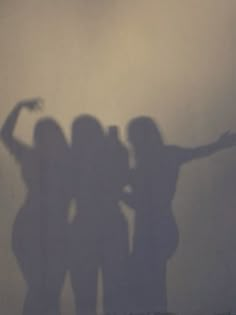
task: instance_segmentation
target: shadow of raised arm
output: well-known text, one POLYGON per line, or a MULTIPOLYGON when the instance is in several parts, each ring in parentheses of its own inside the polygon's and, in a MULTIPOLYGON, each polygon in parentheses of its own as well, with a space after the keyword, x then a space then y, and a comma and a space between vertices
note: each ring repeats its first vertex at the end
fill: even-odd
POLYGON ((10 152, 17 158, 21 149, 25 146, 25 145, 18 140, 13 136, 16 124, 20 113, 23 108, 26 108, 32 111, 40 109, 42 101, 39 97, 34 99, 21 101, 15 105, 14 109, 12 111, 7 118, 2 128, 1 133, 1 137, 4 143, 10 152))

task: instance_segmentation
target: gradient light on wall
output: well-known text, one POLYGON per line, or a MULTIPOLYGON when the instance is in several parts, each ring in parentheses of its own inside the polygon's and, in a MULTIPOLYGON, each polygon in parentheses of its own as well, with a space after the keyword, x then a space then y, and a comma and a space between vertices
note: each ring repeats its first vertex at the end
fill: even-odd
MULTIPOLYGON (((123 130, 130 118, 142 114, 152 115, 160 125, 167 142, 190 146, 211 142, 222 132, 230 128, 236 130, 235 83, 235 20, 236 6, 234 1, 208 0, 201 1, 191 0, 146 0, 115 1, 111 0, 46 0, 32 0, 12 1, 1 0, 0 5, 0 53, 1 125, 17 100, 27 97, 40 96, 45 99, 44 111, 38 115, 23 113, 16 132, 26 142, 31 143, 34 125, 39 116, 52 115, 59 121, 70 140, 70 123, 80 113, 91 113, 100 119, 105 125, 118 124, 123 130)), ((236 218, 232 186, 236 176, 236 151, 232 150, 200 162, 192 163, 183 171, 175 201, 175 213, 180 231, 180 244, 175 256, 169 263, 168 276, 168 293, 170 310, 188 314, 202 310, 202 314, 236 307, 234 299, 235 290, 231 282, 236 278, 236 273, 233 269, 236 259, 233 249, 236 248, 235 226, 236 218)), ((0 236, 0 311, 5 314, 18 314, 24 294, 24 284, 10 248, 11 227, 18 209, 24 198, 25 188, 21 179, 18 166, 1 145, 0 183, 1 205, 0 236)), ((74 311, 68 282, 63 295, 63 315, 74 311)))

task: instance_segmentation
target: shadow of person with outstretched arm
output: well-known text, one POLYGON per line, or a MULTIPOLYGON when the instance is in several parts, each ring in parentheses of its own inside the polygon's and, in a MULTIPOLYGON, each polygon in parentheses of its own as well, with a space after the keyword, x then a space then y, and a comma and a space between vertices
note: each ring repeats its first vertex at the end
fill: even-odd
POLYGON ((98 271, 102 270, 103 286, 103 303, 105 314, 117 312, 122 308, 123 301, 121 297, 123 292, 124 271, 128 254, 128 236, 127 225, 122 214, 118 203, 122 196, 123 186, 127 183, 128 161, 128 155, 127 151, 119 142, 116 128, 111 128, 108 135, 100 122, 94 117, 87 115, 82 115, 74 121, 72 129, 72 145, 73 183, 76 202, 77 213, 71 225, 70 242, 70 273, 73 291, 75 296, 76 310, 77 315, 85 314, 96 315, 97 287, 98 271))
POLYGON ((231 147, 236 145, 236 134, 228 132, 224 134, 216 141, 208 145, 192 148, 184 148, 172 145, 166 145, 158 128, 153 119, 144 116, 136 118, 130 121, 128 125, 128 140, 134 150, 135 158, 135 167, 131 170, 130 183, 130 187, 131 191, 124 194, 123 199, 128 205, 134 209, 136 213, 134 243, 133 252, 130 259, 130 268, 129 272, 131 311, 138 312, 152 312, 156 311, 167 312, 166 272, 167 262, 173 255, 178 245, 178 229, 172 211, 172 202, 174 198, 181 166, 190 161, 202 158, 207 157, 217 152, 231 147))
POLYGON ((12 237, 12 248, 18 264, 27 286, 27 290, 22 315, 40 315, 45 314, 56 315, 60 314, 59 300, 62 287, 67 266, 66 258, 67 242, 67 210, 70 199, 70 192, 68 183, 69 167, 69 150, 61 128, 53 119, 47 118, 40 120, 35 127, 34 136, 34 144, 32 147, 25 144, 15 138, 13 134, 19 115, 23 109, 34 111, 40 109, 41 99, 35 99, 20 102, 16 105, 6 120, 0 134, 5 145, 20 165, 23 179, 25 183, 27 191, 24 202, 18 212, 13 226, 12 237))

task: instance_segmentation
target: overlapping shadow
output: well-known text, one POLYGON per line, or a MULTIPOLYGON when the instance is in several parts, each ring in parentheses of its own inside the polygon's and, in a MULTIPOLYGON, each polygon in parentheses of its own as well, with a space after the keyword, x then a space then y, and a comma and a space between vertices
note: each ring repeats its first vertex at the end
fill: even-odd
POLYGON ((70 247, 71 245, 70 265, 71 279, 74 292, 77 312, 78 315, 85 314, 96 314, 96 301, 98 270, 101 269, 103 277, 104 294, 104 311, 108 314, 121 314, 123 307, 123 296, 126 283, 124 275, 128 257, 128 235, 127 226, 123 216, 120 210, 119 202, 121 198, 124 185, 127 184, 128 167, 128 154, 126 150, 119 141, 116 132, 116 128, 111 128, 109 134, 106 133, 98 120, 91 116, 81 116, 73 123, 72 148, 72 152, 74 172, 74 181, 73 185, 75 189, 74 193, 76 198, 77 214, 71 228, 70 247))
POLYGON ((128 151, 120 140, 118 127, 113 126, 106 131, 100 122, 92 116, 86 115, 79 116, 74 122, 72 128, 72 144, 70 149, 61 129, 53 119, 45 119, 37 123, 34 134, 34 147, 29 147, 23 144, 13 136, 18 117, 22 109, 35 110, 39 105, 39 99, 18 103, 6 120, 1 133, 4 143, 20 164, 27 191, 25 200, 17 215, 13 228, 12 239, 12 248, 27 285, 27 291, 22 315, 60 315, 60 298, 66 272, 69 271, 74 295, 77 315, 96 315, 98 270, 102 270, 103 282, 103 305, 105 314, 117 314, 161 312, 167 312, 166 274, 168 261, 173 255, 178 245, 178 229, 172 211, 172 205, 181 168, 184 164, 195 159, 206 157, 220 150, 236 145, 236 135, 227 133, 211 144, 190 149, 165 144, 157 125, 150 117, 137 117, 128 123, 128 140, 135 153, 135 166, 130 169, 128 151), (136 217, 133 252, 129 254, 128 241, 128 227, 120 207, 121 200, 135 210, 136 217), (68 210, 70 202, 74 198, 76 202, 76 214, 72 222, 68 223, 68 210), (129 186, 129 192, 125 192, 125 186, 129 186))

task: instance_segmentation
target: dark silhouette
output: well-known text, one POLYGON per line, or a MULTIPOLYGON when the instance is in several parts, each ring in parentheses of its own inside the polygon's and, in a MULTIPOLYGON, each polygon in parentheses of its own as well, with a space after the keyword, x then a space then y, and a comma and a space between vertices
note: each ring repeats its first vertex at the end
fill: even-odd
POLYGON ((173 255, 178 245, 178 229, 172 211, 172 204, 175 194, 180 167, 186 163, 195 159, 206 157, 236 144, 236 134, 227 132, 213 143, 195 148, 184 148, 165 144, 158 127, 150 117, 139 117, 131 120, 128 126, 128 139, 135 153, 135 166, 130 170, 127 148, 120 142, 118 126, 111 126, 106 131, 97 119, 88 115, 82 115, 74 121, 72 128, 72 145, 70 150, 61 129, 53 119, 46 118, 37 123, 34 133, 34 146, 30 147, 20 142, 13 134, 21 109, 33 110, 40 109, 41 99, 35 99, 18 103, 5 121, 1 134, 3 142, 20 165, 27 192, 24 203, 18 213, 13 227, 12 248, 27 285, 27 292, 22 315, 60 315, 60 295, 64 283, 65 273, 69 268, 75 300, 77 315, 96 314, 98 270, 102 271, 103 284, 104 312, 108 314, 167 312, 166 279, 167 262, 173 255), (129 256, 128 241, 128 227, 121 210, 121 200, 136 211, 134 243, 132 254, 129 256), (73 197, 76 202, 76 214, 72 222, 68 222, 68 206, 73 197), (130 190, 125 192, 125 186, 130 190))
POLYGON ((19 115, 23 108, 33 111, 40 109, 40 99, 19 102, 8 117, 2 129, 2 138, 6 146, 19 163, 21 167, 23 177, 27 190, 27 194, 23 205, 18 212, 13 228, 12 239, 12 247, 21 271, 28 287, 23 309, 23 315, 60 315, 59 304, 60 293, 64 282, 64 278, 67 266, 66 258, 67 240, 67 231, 68 227, 67 220, 67 210, 70 199, 70 191, 68 183, 69 166, 68 165, 68 147, 62 131, 58 125, 54 120, 48 118, 44 119, 37 123, 34 134, 34 146, 30 147, 22 143, 13 136, 14 129, 19 115))
POLYGON ((179 174, 181 166, 192 160, 206 157, 221 150, 228 148, 236 144, 236 134, 228 132, 224 134, 215 142, 205 146, 189 149, 171 145, 165 145, 161 133, 153 120, 148 117, 139 117, 130 121, 128 128, 128 139, 135 153, 135 167, 131 170, 130 181, 130 192, 125 193, 123 197, 124 201, 136 211, 135 231, 133 252, 130 259, 129 281, 130 283, 130 311, 137 312, 153 312, 158 311, 163 312, 167 312, 166 279, 166 272, 167 262, 174 253, 178 244, 178 229, 172 211, 172 203, 175 193, 179 174))
POLYGON ((128 255, 128 240, 127 225, 120 210, 119 203, 122 196, 122 191, 127 182, 128 170, 128 152, 119 141, 116 127, 110 128, 107 135, 100 123, 92 116, 84 115, 75 120, 72 131, 72 152, 74 172, 73 171, 74 180, 73 185, 77 208, 77 214, 71 226, 70 248, 71 246, 70 265, 71 280, 75 298, 77 315, 96 314, 97 280, 99 267, 102 271, 103 283, 104 309, 105 313, 120 313, 124 306, 123 296, 126 286, 125 271, 128 255))

